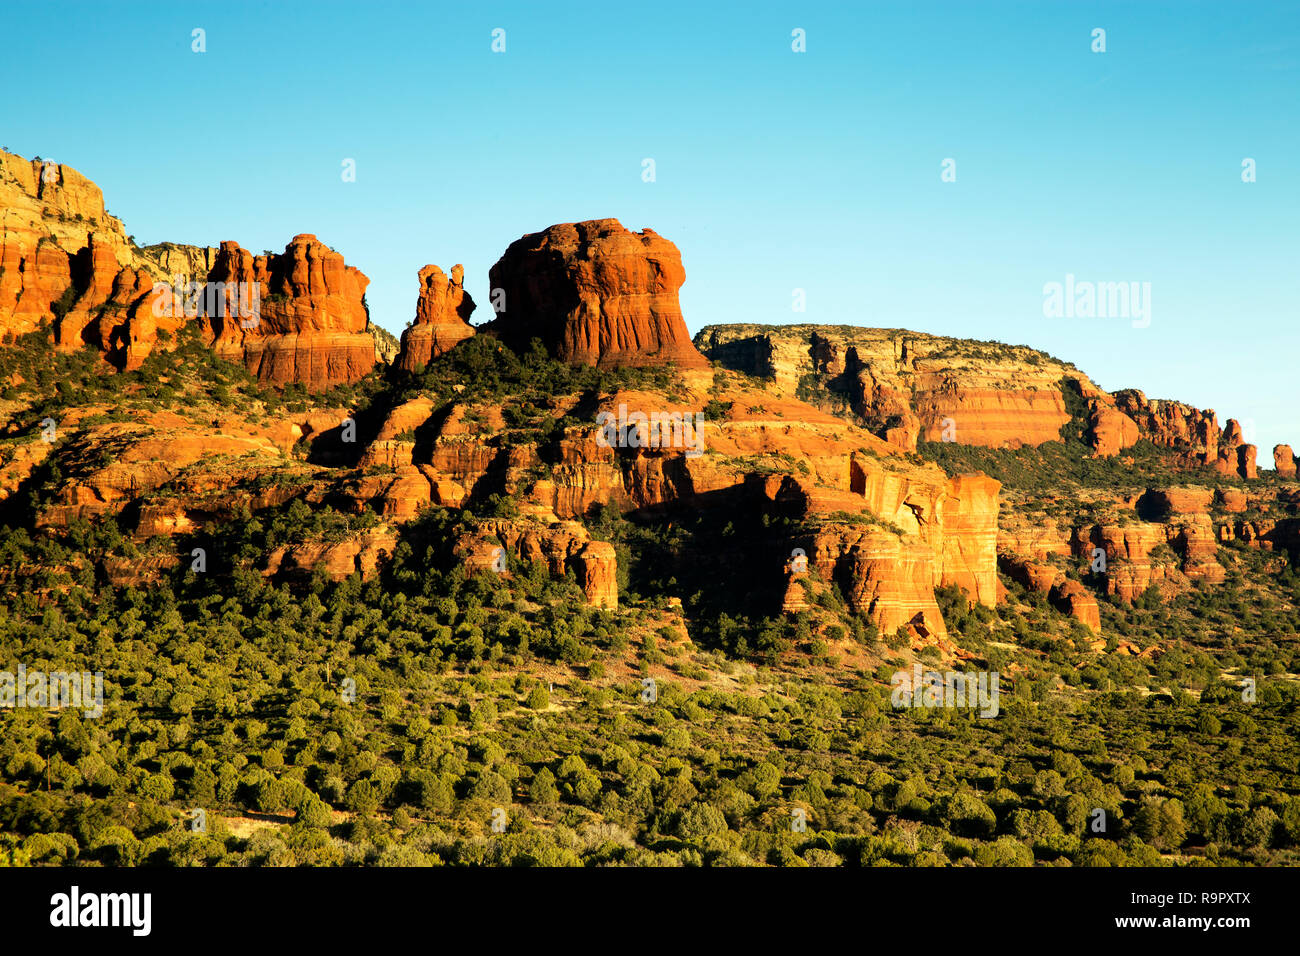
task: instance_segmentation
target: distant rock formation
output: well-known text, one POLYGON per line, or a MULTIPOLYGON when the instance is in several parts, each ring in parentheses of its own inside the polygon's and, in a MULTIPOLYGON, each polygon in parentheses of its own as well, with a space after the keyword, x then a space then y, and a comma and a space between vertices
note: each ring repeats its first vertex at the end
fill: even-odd
POLYGON ((1077 581, 1067 578, 1064 572, 1048 564, 1037 562, 1013 552, 1003 551, 998 556, 999 566, 1013 579, 1035 593, 1046 595, 1051 603, 1060 611, 1071 616, 1095 633, 1100 633, 1101 628, 1099 607, 1094 594, 1077 581))
POLYGON ((148 306, 157 266, 127 235, 121 222, 106 212, 100 188, 71 167, 38 158, 29 160, 0 150, 0 340, 50 326, 57 348, 77 349, 87 345, 100 349, 110 361, 121 366, 127 363, 126 322, 148 306))
POLYGON ((398 339, 385 329, 371 322, 367 330, 374 340, 376 357, 376 364, 390 365, 394 363, 400 354, 400 344, 398 339))
POLYGON ((704 327, 695 337, 695 344, 710 359, 726 367, 771 380, 781 394, 798 397, 828 411, 849 412, 881 438, 912 452, 918 439, 1011 448, 1060 439, 1060 428, 1071 420, 1059 382, 1066 377, 1077 378, 1086 397, 1103 393, 1075 368, 1027 347, 953 339, 902 330, 813 325, 769 326, 748 324, 704 327))
POLYGON ((254 256, 230 241, 218 248, 164 243, 142 249, 136 246, 119 220, 106 213, 100 188, 69 166, 0 153, 0 338, 11 338, 49 325, 55 347, 66 351, 92 346, 117 368, 136 369, 155 348, 159 331, 174 332, 192 318, 200 319, 206 340, 223 357, 242 363, 262 380, 280 385, 296 381, 314 390, 360 379, 376 364, 376 341, 367 333, 368 319, 363 299, 368 278, 311 235, 296 236, 282 255, 254 256), (187 283, 245 282, 257 285, 261 307, 254 323, 212 309, 210 299, 186 302, 187 290, 174 288, 177 276, 187 283))
POLYGON ((822 409, 866 425, 871 432, 906 451, 915 451, 917 440, 1010 448, 1062 440, 1062 426, 1072 426, 1097 457, 1117 456, 1143 439, 1174 450, 1187 462, 1246 478, 1256 477, 1256 446, 1246 443, 1235 420, 1220 429, 1214 412, 1175 402, 1149 399, 1132 388, 1108 394, 1073 365, 1027 347, 937 336, 903 330, 841 326, 736 324, 704 327, 693 339, 701 352, 720 365, 770 381, 778 394, 798 397, 822 409))
POLYGON ((513 242, 489 272, 497 316, 489 330, 517 351, 525 348, 533 337, 539 338, 553 356, 573 364, 602 366, 646 366, 672 363, 689 368, 706 368, 709 362, 692 346, 680 309, 677 292, 686 278, 677 247, 648 228, 637 234, 626 229, 615 218, 551 226, 513 242))
POLYGON ((468 321, 476 306, 463 286, 464 268, 459 264, 452 267, 450 278, 437 266, 430 264, 419 270, 420 290, 414 323, 403 332, 397 366, 407 371, 414 371, 428 364, 432 359, 449 351, 458 343, 472 336, 475 331, 468 321))

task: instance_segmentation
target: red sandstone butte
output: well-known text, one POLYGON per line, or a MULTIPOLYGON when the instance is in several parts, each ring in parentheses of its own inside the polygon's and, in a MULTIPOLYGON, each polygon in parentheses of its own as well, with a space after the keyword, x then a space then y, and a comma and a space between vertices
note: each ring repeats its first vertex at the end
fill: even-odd
POLYGON ((637 234, 625 228, 615 218, 557 225, 525 236, 511 244, 489 273, 497 316, 491 331, 518 352, 536 336, 555 357, 575 365, 620 366, 648 366, 672 363, 689 368, 708 368, 708 362, 691 343, 680 309, 678 291, 686 278, 677 247, 648 228, 637 234))
POLYGON ((452 267, 450 278, 437 266, 430 264, 419 270, 420 290, 414 324, 407 328, 402 335, 400 352, 396 364, 401 369, 413 371, 428 364, 430 360, 449 351, 458 343, 472 336, 475 331, 468 321, 476 306, 463 287, 464 266, 458 264, 452 267))
POLYGON ((311 390, 321 390, 338 384, 356 382, 375 366, 375 343, 367 331, 368 315, 362 298, 370 280, 357 268, 346 265, 343 257, 310 234, 296 235, 282 254, 254 256, 234 242, 222 242, 209 282, 257 283, 260 289, 260 310, 255 322, 246 322, 238 316, 204 316, 204 333, 217 355, 243 364, 262 381, 280 385, 298 381, 311 390))

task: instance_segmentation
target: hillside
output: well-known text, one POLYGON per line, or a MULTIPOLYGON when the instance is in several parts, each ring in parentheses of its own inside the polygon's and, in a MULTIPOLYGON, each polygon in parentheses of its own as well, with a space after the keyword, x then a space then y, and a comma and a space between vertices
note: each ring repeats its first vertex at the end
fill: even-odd
POLYGON ((61 166, 58 184, 38 185, 39 165, 6 161, 0 353, 0 668, 102 673, 104 711, 7 705, 0 679, 0 862, 45 864, 1084 865, 1194 863, 1295 864, 1300 858, 1300 643, 1300 488, 1289 448, 1263 473, 1235 423, 1189 406, 1099 389, 1080 369, 1024 347, 852 327, 709 326, 690 341, 676 296, 686 272, 669 239, 607 219, 553 226, 510 243, 491 273, 509 305, 476 329, 461 267, 420 269, 414 320, 384 357, 363 297, 368 279, 312 234, 294 236, 283 253, 251 254, 237 245, 133 247, 88 180, 61 166), (998 677, 992 707, 906 706, 896 676, 918 668, 998 677), (202 285, 231 282, 254 291, 252 317, 199 303, 156 317, 157 282, 184 269, 202 285))

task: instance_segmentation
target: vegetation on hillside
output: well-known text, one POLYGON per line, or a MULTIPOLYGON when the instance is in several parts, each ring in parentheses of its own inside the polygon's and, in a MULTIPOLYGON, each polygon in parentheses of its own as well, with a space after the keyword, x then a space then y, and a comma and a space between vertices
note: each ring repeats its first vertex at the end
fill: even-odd
MULTIPOLYGON (((205 574, 183 563, 150 589, 110 586, 98 563, 105 555, 133 559, 151 548, 128 537, 129 516, 79 520, 57 533, 35 527, 34 510, 10 513, 0 528, 0 669, 103 672, 104 715, 30 708, 0 709, 0 865, 1029 865, 1294 864, 1300 861, 1300 645, 1296 633, 1300 578, 1283 556, 1244 547, 1223 549, 1229 581, 1170 599, 1101 604, 1106 652, 1092 650, 1093 634, 1008 578, 1008 600, 995 609, 972 604, 954 587, 937 594, 963 670, 996 670, 1002 678, 1000 713, 893 707, 889 686, 895 670, 938 664, 850 611, 836 581, 809 580, 810 610, 782 616, 779 547, 802 529, 776 515, 753 521, 721 499, 708 510, 625 516, 601 507, 586 522, 593 536, 614 543, 620 563, 620 610, 591 609, 574 581, 513 559, 505 574, 468 574, 452 550, 459 536, 508 500, 479 501, 468 512, 434 507, 402 527, 393 557, 374 578, 268 580, 260 571, 268 550, 284 543, 343 536, 374 521, 295 494, 277 510, 238 514, 196 537, 212 558, 205 574), (1116 651, 1120 640, 1163 651, 1145 659, 1116 651)), ((566 395, 583 416, 594 395, 624 386, 675 394, 681 386, 667 371, 571 369, 534 351, 520 357, 478 336, 413 376, 394 371, 317 401, 356 409, 366 423, 417 394, 448 402, 496 402, 514 440, 546 444, 565 420, 551 403, 566 395)), ((269 391, 188 340, 133 375, 107 379, 79 353, 35 362, 27 349, 0 350, 4 374, 25 380, 6 400, 16 421, 101 402, 120 415, 145 402, 187 413, 198 407, 287 408, 307 397, 269 391)), ((925 444, 922 454, 954 471, 979 467, 1024 492, 1116 487, 1129 480, 1114 462, 1084 461, 1071 444, 1008 452, 925 444)), ((1163 468, 1159 451, 1138 449, 1134 468, 1163 468)), ((38 500, 58 486, 59 474, 45 471, 32 490, 38 500)))

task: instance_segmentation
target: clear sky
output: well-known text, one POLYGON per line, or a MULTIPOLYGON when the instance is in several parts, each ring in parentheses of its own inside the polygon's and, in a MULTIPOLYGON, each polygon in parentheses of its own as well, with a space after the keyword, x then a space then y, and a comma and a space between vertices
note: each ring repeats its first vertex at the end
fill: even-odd
POLYGON ((692 333, 708 323, 793 321, 894 327, 1032 345, 1075 363, 1105 388, 1135 387, 1242 419, 1265 464, 1274 442, 1300 443, 1300 5, 1294 2, 780 3, 419 3, 363 2, 77 3, 5 1, 0 14, 0 146, 72 165, 94 180, 141 245, 165 240, 280 250, 295 233, 315 233, 369 275, 372 318, 397 334, 414 315, 419 267, 463 263, 480 322, 490 318, 487 271, 511 240, 554 223, 615 216, 631 229, 651 227, 680 247, 687 274, 681 304, 692 333), (1151 283, 1149 327, 1120 318, 1045 317, 1043 286, 1071 274, 1079 281, 1151 283), (193 29, 206 30, 206 53, 192 52, 193 29), (1242 182, 1242 159, 1255 159, 1256 182, 1242 182), (793 29, 806 31, 806 53, 791 50, 793 29), (956 160, 956 182, 942 182, 941 163, 956 160), (505 29, 505 53, 492 52, 493 29, 505 29), (1106 52, 1092 52, 1094 28, 1105 29, 1106 52), (806 312, 792 311, 794 288, 806 290, 806 312), (356 182, 342 181, 343 160, 356 160, 356 182), (645 158, 655 160, 655 182, 642 181, 645 158))

